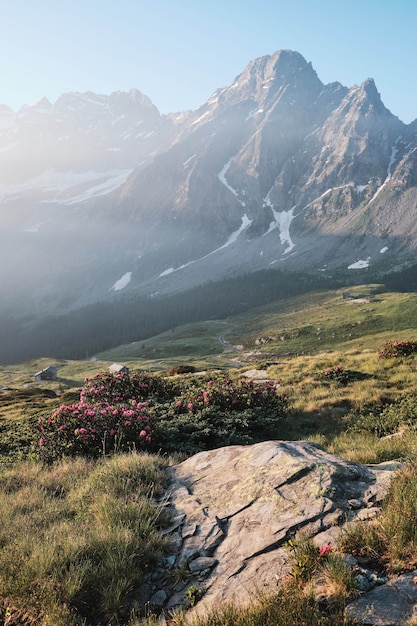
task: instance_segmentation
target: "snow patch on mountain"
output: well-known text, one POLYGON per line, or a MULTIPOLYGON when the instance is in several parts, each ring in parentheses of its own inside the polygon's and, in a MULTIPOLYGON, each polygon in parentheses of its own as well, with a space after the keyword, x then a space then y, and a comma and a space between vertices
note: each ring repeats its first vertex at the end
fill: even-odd
POLYGON ((158 277, 163 277, 183 269, 193 264, 203 260, 230 246, 237 241, 240 236, 249 228, 253 220, 249 219, 245 213, 242 217, 242 221, 240 227, 230 235, 225 244, 214 250, 202 257, 193 260, 176 268, 171 267, 161 273, 158 277))
POLYGON ((400 135, 395 142, 395 143, 391 148, 391 154, 390 159, 388 164, 386 178, 380 186, 376 191, 373 196, 367 204, 365 208, 366 208, 375 200, 385 187, 391 178, 392 172, 392 168, 395 162, 398 151, 397 144, 402 140, 402 135, 400 135))
POLYGON ((198 155, 194 154, 189 157, 183 162, 183 167, 186 168, 188 167, 190 162, 198 155))
POLYGON ((91 187, 85 191, 78 195, 57 201, 61 204, 70 205, 82 203, 97 197, 105 195, 115 190, 125 183, 127 179, 133 170, 125 170, 123 171, 116 171, 111 173, 108 178, 106 177, 101 177, 105 179, 100 183, 91 187))
POLYGON ((367 257, 367 259, 365 260, 359 260, 355 262, 348 266, 348 269, 363 269, 369 267, 369 262, 370 264, 371 257, 367 257))
POLYGON ((273 231, 279 228, 279 236, 282 245, 287 244, 287 247, 282 254, 288 254, 295 246, 290 235, 290 227, 291 223, 294 218, 294 211, 296 206, 292 207, 289 211, 276 211, 270 199, 270 194, 272 190, 271 190, 263 200, 263 205, 269 207, 273 213, 274 221, 271 222, 267 231, 263 236, 267 235, 273 231))
POLYGON ((291 238, 290 233, 290 227, 291 223, 294 218, 294 207, 288 211, 283 211, 279 212, 271 207, 272 212, 274 217, 274 221, 270 225, 268 230, 264 236, 268 235, 271 232, 276 229, 279 229, 279 234, 280 240, 282 245, 287 244, 287 246, 283 253, 286 254, 290 252, 295 246, 291 238))
POLYGON ((39 232, 40 228, 45 224, 48 223, 49 219, 48 221, 40 222, 26 228, 22 229, 23 231, 24 232, 35 233, 39 232))
POLYGON ((133 170, 113 170, 100 172, 91 170, 83 172, 65 171, 47 170, 38 176, 30 179, 20 184, 10 184, 0 183, 0 204, 11 197, 22 196, 34 190, 41 190, 49 194, 55 194, 53 199, 43 200, 44 203, 57 202, 61 204, 72 204, 109 193, 125 183, 132 171, 133 170), (77 187, 82 188, 84 193, 77 193, 77 187), (67 195, 70 190, 77 195, 67 195), (88 185, 92 186, 85 190, 88 185))
POLYGON ((233 157, 231 157, 228 162, 224 165, 222 169, 218 174, 218 178, 223 185, 236 196, 239 202, 242 206, 245 206, 245 203, 238 198, 239 194, 235 189, 230 186, 226 179, 226 174, 230 167, 233 157))
POLYGON ((115 282, 113 286, 108 290, 110 291, 119 291, 123 289, 128 285, 131 280, 132 272, 126 272, 119 280, 115 282))

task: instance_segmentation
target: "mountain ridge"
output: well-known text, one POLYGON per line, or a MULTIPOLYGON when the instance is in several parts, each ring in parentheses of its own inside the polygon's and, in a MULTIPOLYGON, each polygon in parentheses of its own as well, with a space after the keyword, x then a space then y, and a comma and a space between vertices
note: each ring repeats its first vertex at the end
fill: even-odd
POLYGON ((337 82, 323 85, 312 66, 296 51, 280 50, 271 55, 252 60, 228 87, 219 88, 198 110, 161 116, 149 98, 136 89, 106 96, 90 92, 63 94, 54 104, 44 99, 15 113, 6 107, 0 106, 0 235, 2 246, 1 261, 12 269, 3 273, 3 292, 8 294, 2 305, 23 312, 47 312, 73 308, 124 293, 147 295, 176 292, 217 279, 275 267, 319 272, 336 270, 350 272, 359 267, 380 267, 382 272, 414 260, 417 243, 416 197, 417 173, 417 121, 406 126, 384 106, 372 77, 349 89, 337 82))

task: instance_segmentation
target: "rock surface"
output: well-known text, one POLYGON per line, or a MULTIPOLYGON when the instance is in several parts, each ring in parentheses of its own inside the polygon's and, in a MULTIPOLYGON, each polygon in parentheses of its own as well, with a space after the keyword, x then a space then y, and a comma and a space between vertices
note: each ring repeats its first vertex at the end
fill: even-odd
POLYGON ((389 581, 385 585, 377 587, 354 602, 349 605, 346 610, 347 617, 358 622, 364 626, 411 626, 417 623, 417 570, 403 575, 389 581))
POLYGON ((274 591, 289 569, 286 543, 302 528, 313 534, 318 545, 336 542, 344 523, 349 520, 371 517, 376 513, 389 485, 391 477, 398 464, 384 464, 376 466, 361 466, 327 453, 312 442, 268 441, 249 446, 232 446, 199 453, 170 469, 169 505, 173 508, 173 521, 169 530, 173 543, 173 552, 161 565, 159 572, 149 584, 149 592, 157 609, 166 611, 195 604, 199 613, 228 600, 243 604, 255 598, 258 592, 274 591))

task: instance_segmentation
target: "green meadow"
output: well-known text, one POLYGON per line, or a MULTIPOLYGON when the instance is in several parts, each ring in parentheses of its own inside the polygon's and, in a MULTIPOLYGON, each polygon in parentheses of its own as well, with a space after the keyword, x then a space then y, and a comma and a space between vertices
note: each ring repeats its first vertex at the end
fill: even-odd
MULTIPOLYGON (((380 517, 349 535, 340 549, 368 554, 388 573, 406 571, 417 563, 417 540, 410 519, 398 519, 399 502, 409 508, 411 521, 416 519, 417 459, 417 355, 413 350, 417 342, 416 293, 389 293, 380 285, 358 285, 345 290, 314 292, 273 303, 236 316, 181 326, 142 341, 119 346, 83 361, 40 359, 0 368, 0 520, 0 624, 17 625, 73 626, 157 624, 157 617, 136 602, 145 575, 169 548, 163 530, 169 523, 167 512, 158 502, 164 490, 164 468, 184 457, 175 453, 175 441, 181 431, 170 430, 170 450, 164 454, 118 452, 96 459, 64 455, 45 465, 39 454, 39 418, 48 419, 59 406, 76 403, 85 379, 107 371, 113 362, 127 365, 132 373, 142 373, 188 399, 211 377, 226 377, 231 380, 273 380, 278 392, 288 398, 290 416, 277 425, 276 439, 309 439, 350 460, 364 464, 393 460, 405 462, 380 517), (379 355, 388 342, 410 342, 411 351, 387 356, 379 355), (36 382, 33 375, 50 364, 58 367, 58 380, 36 382), (176 366, 187 366, 193 373, 174 374, 176 366)), ((327 565, 326 581, 332 590, 332 603, 320 611, 314 600, 314 576, 307 580, 296 578, 273 597, 261 598, 247 611, 234 606, 219 607, 214 614, 193 622, 193 626, 308 624, 345 624, 344 605, 356 593, 354 583, 336 553, 327 565)), ((204 412, 182 416, 182 427, 191 433, 204 412)), ((314 558, 307 540, 299 545, 303 561, 314 558)), ((159 405, 167 428, 171 414, 166 399, 159 405)), ((212 413, 206 427, 220 432, 222 416, 219 412, 219 425, 212 413)), ((186 624, 185 614, 171 616, 169 626, 186 624)))

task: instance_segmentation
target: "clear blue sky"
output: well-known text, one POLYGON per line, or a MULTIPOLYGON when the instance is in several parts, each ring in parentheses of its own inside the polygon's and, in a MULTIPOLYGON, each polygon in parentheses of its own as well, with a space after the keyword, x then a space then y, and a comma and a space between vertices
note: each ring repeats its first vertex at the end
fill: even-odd
POLYGON ((413 0, 99 0, 0 0, 0 102, 16 110, 45 96, 53 102, 63 93, 71 91, 93 91, 106 94, 119 90, 138 89, 147 95, 162 113, 194 109, 207 100, 216 88, 229 85, 252 59, 283 49, 297 50, 311 63, 323 83, 338 81, 349 87, 372 76, 385 105, 406 124, 417 117, 417 36, 417 2, 413 0))

